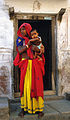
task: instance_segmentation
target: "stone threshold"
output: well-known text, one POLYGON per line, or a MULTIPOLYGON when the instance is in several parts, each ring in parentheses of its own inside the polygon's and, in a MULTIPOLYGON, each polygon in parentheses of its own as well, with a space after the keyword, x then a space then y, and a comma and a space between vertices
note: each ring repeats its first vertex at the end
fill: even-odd
POLYGON ((44 96, 44 116, 43 117, 39 119, 37 114, 26 114, 24 117, 24 118, 19 117, 18 114, 21 110, 20 105, 20 99, 19 98, 13 99, 13 102, 11 99, 10 104, 10 120, 70 120, 70 101, 66 100, 64 97, 60 96, 61 97, 55 96, 44 96))
MULTIPOLYGON (((70 120, 70 101, 63 99, 61 100, 57 100, 45 101, 44 106, 44 116, 39 120, 64 120, 70 120)), ((18 103, 11 103, 10 108, 10 120, 38 120, 40 119, 38 119, 38 115, 36 113, 35 115, 31 114, 27 114, 23 117, 25 118, 18 117, 18 114, 21 110, 20 105, 19 101, 18 103)))
MULTIPOLYGON (((63 96, 51 95, 45 95, 44 97, 44 101, 53 100, 60 100, 66 98, 63 96)), ((11 103, 16 103, 20 102, 20 97, 17 98, 11 99, 8 101, 11 103)))

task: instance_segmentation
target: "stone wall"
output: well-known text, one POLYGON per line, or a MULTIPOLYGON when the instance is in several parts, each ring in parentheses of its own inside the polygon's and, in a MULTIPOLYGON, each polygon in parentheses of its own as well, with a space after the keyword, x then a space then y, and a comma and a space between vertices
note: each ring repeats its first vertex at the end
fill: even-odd
POLYGON ((14 7, 15 12, 22 13, 20 12, 25 13, 45 13, 54 14, 58 13, 61 8, 66 8, 70 3, 69 4, 68 0, 20 0, 22 1, 18 0, 5 0, 5 2, 8 6, 9 4, 9 7, 14 7))
POLYGON ((5 6, 3 0, 2 1, 1 3, 0 1, 0 97, 7 97, 11 98, 12 96, 12 68, 13 64, 12 66, 13 58, 13 31, 14 33, 13 27, 13 23, 14 22, 10 21, 9 16, 9 10, 8 6, 5 6))
POLYGON ((67 8, 65 13, 62 17, 62 21, 60 23, 58 20, 57 25, 57 39, 58 53, 58 95, 65 95, 66 92, 70 92, 70 8, 67 8))
MULTIPOLYGON (((7 5, 6 7, 4 3, 3 0, 2 1, 1 3, 0 1, 0 96, 9 97, 10 99, 13 95, 12 89, 13 91, 12 84, 15 83, 11 81, 13 81, 12 73, 13 69, 13 48, 14 42, 13 44, 14 38, 13 39, 14 32, 13 25, 13 21, 10 20, 9 15, 9 9, 7 5)), ((62 21, 61 22, 57 21, 57 56, 58 62, 57 60, 58 66, 58 78, 57 76, 58 80, 57 82, 58 88, 57 88, 58 90, 58 95, 63 95, 67 92, 70 92, 70 8, 68 8, 65 13, 62 17, 62 21)), ((41 8, 40 10, 41 6, 37 6, 38 10, 37 11, 41 13, 41 9, 42 10, 41 8)), ((32 10, 29 12, 33 12, 33 7, 32 5, 32 10)), ((22 10, 21 11, 17 10, 15 11, 21 12, 22 10)), ((25 12, 28 12, 26 9, 25 12)), ((44 12, 46 13, 48 12, 46 11, 44 12)), ((44 11, 44 10, 42 11, 43 13, 44 11)), ((35 10, 34 12, 36 12, 35 10)), ((17 9, 17 6, 16 7, 17 9)))

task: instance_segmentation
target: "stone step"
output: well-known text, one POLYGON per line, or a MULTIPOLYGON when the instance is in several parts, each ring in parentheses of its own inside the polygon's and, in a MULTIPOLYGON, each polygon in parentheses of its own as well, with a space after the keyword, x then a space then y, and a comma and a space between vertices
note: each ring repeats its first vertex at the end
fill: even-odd
MULTIPOLYGON (((49 95, 45 95, 44 98, 45 101, 51 100, 49 101, 54 100, 59 100, 64 99, 64 96, 51 95, 47 96, 49 95)), ((20 98, 13 98, 15 99, 10 99, 10 103, 16 103, 20 102, 20 98)))
MULTIPOLYGON (((44 116, 40 119, 43 120, 70 120, 70 101, 63 99, 61 100, 57 100, 45 101, 44 104, 44 116)), ((34 114, 30 115, 32 114, 27 114, 23 117, 25 118, 18 117, 18 113, 21 111, 20 104, 21 103, 17 102, 15 103, 11 103, 10 106, 10 120, 39 120, 38 117, 38 115, 37 114, 33 115, 34 114)))
POLYGON ((66 99, 70 101, 70 92, 68 93, 66 93, 66 99))
POLYGON ((45 97, 44 95, 44 100, 46 101, 57 100, 61 100, 65 98, 64 96, 51 95, 48 96, 47 94, 45 97))
POLYGON ((9 120, 9 107, 8 98, 1 97, 0 100, 0 120, 9 120))

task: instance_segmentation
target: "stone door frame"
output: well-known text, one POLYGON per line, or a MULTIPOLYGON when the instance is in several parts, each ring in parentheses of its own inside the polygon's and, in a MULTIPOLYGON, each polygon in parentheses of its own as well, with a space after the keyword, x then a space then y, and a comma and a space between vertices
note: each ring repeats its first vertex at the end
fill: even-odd
MULTIPOLYGON (((18 25, 18 20, 23 19, 23 20, 27 19, 31 20, 29 19, 33 20, 31 19, 38 20, 36 19, 43 20, 47 18, 51 18, 52 20, 52 64, 53 62, 52 67, 52 90, 44 91, 44 95, 55 95, 56 93, 56 85, 55 87, 56 79, 56 44, 55 39, 56 41, 56 34, 55 36, 56 32, 56 16, 54 13, 53 15, 51 14, 52 15, 48 14, 36 13, 15 13, 14 16, 13 20, 14 22, 14 49, 13 54, 15 57, 16 53, 16 46, 15 48, 16 44, 17 35, 18 25)), ((19 96, 19 93, 17 92, 18 93, 14 93, 14 95, 15 97, 19 96)), ((15 73, 16 75, 16 72, 15 73)))

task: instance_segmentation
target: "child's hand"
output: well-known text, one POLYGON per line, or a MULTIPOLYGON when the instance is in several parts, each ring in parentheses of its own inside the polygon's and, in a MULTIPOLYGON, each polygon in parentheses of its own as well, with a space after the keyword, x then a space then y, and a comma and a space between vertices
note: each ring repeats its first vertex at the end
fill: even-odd
POLYGON ((42 43, 40 50, 40 53, 44 53, 44 47, 42 43))
POLYGON ((41 40, 40 42, 40 38, 33 38, 35 39, 31 39, 30 42, 33 44, 38 46, 39 44, 40 46, 41 40))
POLYGON ((33 45, 32 48, 33 51, 40 52, 39 48, 37 46, 33 45))

